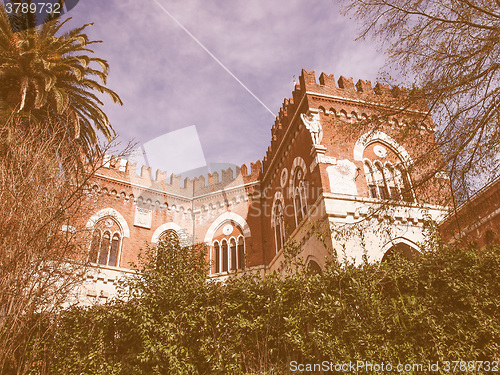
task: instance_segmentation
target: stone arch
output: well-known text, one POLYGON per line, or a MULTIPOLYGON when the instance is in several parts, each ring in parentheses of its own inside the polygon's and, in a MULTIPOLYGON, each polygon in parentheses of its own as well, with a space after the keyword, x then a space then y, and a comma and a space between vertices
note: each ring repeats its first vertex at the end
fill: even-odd
POLYGON ((124 237, 130 237, 130 232, 129 227, 124 217, 116 210, 112 208, 107 208, 99 211, 92 215, 88 221, 86 225, 86 229, 93 229, 96 223, 103 218, 107 217, 111 217, 115 219, 120 227, 122 231, 124 237))
POLYGON ((224 222, 228 221, 232 221, 239 225, 243 233, 244 237, 250 237, 251 233, 250 229, 245 219, 239 215, 233 212, 225 212, 215 219, 207 231, 204 239, 204 243, 211 244, 213 238, 217 230, 224 222))
POLYGON ((381 131, 375 130, 377 131, 371 131, 364 134, 356 141, 354 148, 354 160, 359 161, 363 161, 363 153, 366 147, 370 144, 377 141, 381 142, 387 146, 400 156, 404 163, 406 167, 413 165, 413 161, 407 151, 403 147, 387 134, 381 131))
POLYGON ((387 255, 390 255, 391 250, 401 251, 402 255, 408 258, 408 259, 412 259, 421 254, 421 251, 417 244, 412 241, 408 239, 403 237, 399 237, 392 240, 387 243, 382 247, 380 252, 381 256, 381 261, 387 260, 387 255))
POLYGON ((293 182, 293 179, 295 175, 295 171, 297 166, 300 166, 303 170, 305 175, 306 173, 307 175, 307 167, 305 162, 303 158, 299 156, 297 156, 294 160, 290 169, 290 178, 289 183, 290 181, 290 187, 293 182))
POLYGON ((156 244, 158 241, 162 233, 168 230, 174 230, 177 234, 181 243, 185 243, 189 242, 189 241, 188 237, 183 229, 177 224, 173 222, 169 222, 161 225, 156 229, 152 236, 151 242, 156 244))
POLYGON ((305 263, 308 270, 311 274, 321 273, 322 271, 319 260, 314 256, 313 255, 309 255, 306 260, 306 263, 305 263))
POLYGON ((271 213, 271 223, 274 223, 274 214, 276 202, 278 200, 280 200, 284 206, 284 197, 281 191, 279 190, 277 191, 276 191, 274 196, 273 201, 271 213))

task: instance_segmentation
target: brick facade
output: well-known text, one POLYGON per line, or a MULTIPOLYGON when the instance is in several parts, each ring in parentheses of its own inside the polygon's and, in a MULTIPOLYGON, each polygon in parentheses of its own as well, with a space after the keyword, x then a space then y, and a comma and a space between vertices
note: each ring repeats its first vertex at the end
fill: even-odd
POLYGON ((476 246, 481 247, 494 244, 500 244, 500 178, 498 178, 476 193, 472 199, 464 204, 446 218, 439 226, 443 240, 450 243, 461 240, 476 246))
POLYGON ((380 115, 380 108, 390 108, 396 97, 408 94, 403 90, 363 81, 357 82, 341 77, 336 81, 332 75, 321 74, 317 83, 314 71, 303 71, 290 99, 285 99, 271 131, 271 143, 262 161, 230 169, 183 181, 176 174, 167 178, 166 172, 158 171, 152 177, 151 170, 143 166, 140 174, 136 174, 136 164, 111 157, 93 181, 93 193, 89 197, 91 211, 86 227, 94 231, 101 221, 110 218, 123 227, 117 266, 102 266, 99 272, 125 270, 147 244, 154 244, 164 230, 174 230, 183 242, 207 242, 207 259, 212 262, 211 274, 219 276, 231 273, 231 262, 238 250, 233 248, 240 238, 244 239, 244 269, 262 273, 280 269, 280 261, 283 256, 281 243, 292 238, 301 245, 303 257, 316 267, 322 267, 328 254, 342 246, 342 242, 328 231, 325 236, 318 236, 313 227, 314 222, 328 227, 352 224, 360 220, 369 224, 362 230, 370 250, 360 248, 360 240, 353 237, 345 242, 351 258, 359 263, 365 255, 371 261, 380 260, 388 249, 402 243, 416 248, 416 244, 424 239, 423 223, 429 217, 435 220, 444 214, 447 202, 437 199, 449 196, 447 179, 442 175, 428 174, 441 160, 434 146, 434 125, 429 118, 418 127, 409 125, 425 116, 425 104, 413 105, 375 123, 366 121, 380 115), (380 235, 376 232, 382 222, 390 227, 390 235, 380 235), (221 259, 222 247, 227 245, 227 261, 227 272, 221 259), (216 255, 214 246, 218 246, 220 267, 215 266, 216 255), (389 202, 390 214, 379 208, 389 202))

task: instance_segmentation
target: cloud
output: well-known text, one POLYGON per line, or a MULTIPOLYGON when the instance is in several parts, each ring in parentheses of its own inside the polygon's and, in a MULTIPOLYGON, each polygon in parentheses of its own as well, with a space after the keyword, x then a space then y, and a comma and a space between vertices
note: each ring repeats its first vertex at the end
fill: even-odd
MULTIPOLYGON (((179 26, 152 1, 116 0, 85 0, 70 12, 74 27, 88 22, 96 22, 88 31, 91 38, 101 39, 105 42, 94 47, 96 54, 108 60, 111 66, 108 86, 120 94, 124 102, 123 108, 106 102, 105 110, 123 141, 134 139, 141 142, 147 142, 164 134, 196 124, 204 155, 209 162, 230 162, 238 165, 262 158, 270 142, 270 130, 275 118, 226 72, 182 30, 179 26)), ((331 2, 311 2, 304 0, 265 0, 221 2, 196 0, 177 2, 159 0, 168 11, 192 33, 271 110, 277 115, 284 98, 291 96, 293 76, 299 77, 301 68, 332 74, 350 76, 374 81, 383 60, 373 47, 367 42, 354 42, 356 28, 349 20, 340 16, 337 6, 331 2)))

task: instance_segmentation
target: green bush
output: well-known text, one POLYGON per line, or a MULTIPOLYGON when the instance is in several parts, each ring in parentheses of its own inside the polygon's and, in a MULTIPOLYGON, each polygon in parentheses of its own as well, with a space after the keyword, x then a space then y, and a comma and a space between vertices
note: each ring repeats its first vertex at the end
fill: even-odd
POLYGON ((422 363, 459 360, 498 360, 500 351, 500 309, 498 305, 500 294, 500 247, 492 247, 482 251, 450 247, 426 253, 412 261, 397 257, 386 263, 366 264, 358 267, 330 262, 322 274, 311 275, 301 268, 287 275, 270 274, 263 279, 249 275, 229 279, 225 282, 207 281, 203 247, 182 248, 173 241, 161 242, 157 249, 147 249, 139 273, 122 285, 119 299, 103 306, 71 309, 59 317, 59 321, 39 360, 33 368, 34 373, 41 373, 42 363, 48 373, 57 374, 277 374, 290 373, 290 361, 301 363, 319 363, 325 360, 335 363, 363 360, 379 363, 422 363))

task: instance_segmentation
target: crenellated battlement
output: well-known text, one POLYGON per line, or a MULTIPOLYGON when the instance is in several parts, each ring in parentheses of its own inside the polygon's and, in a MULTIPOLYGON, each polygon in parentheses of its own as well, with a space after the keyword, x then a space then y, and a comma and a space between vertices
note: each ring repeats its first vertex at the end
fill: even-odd
MULTIPOLYGON (((271 129, 271 143, 262 161, 252 162, 249 169, 245 164, 239 167, 223 169, 219 172, 208 173, 194 178, 183 178, 176 174, 167 175, 167 172, 160 170, 153 171, 151 167, 141 166, 138 173, 136 163, 107 155, 103 163, 106 171, 104 175, 129 182, 134 186, 143 187, 188 198, 192 198, 226 189, 230 187, 255 182, 261 179, 263 169, 268 169, 280 146, 293 123, 295 127, 291 133, 291 138, 295 137, 302 123, 299 114, 308 114, 312 111, 316 113, 339 118, 349 122, 361 121, 378 115, 375 107, 390 106, 399 100, 411 97, 406 89, 377 83, 373 86, 370 81, 358 80, 355 84, 353 79, 340 76, 337 80, 333 74, 321 73, 317 81, 315 71, 308 71, 303 69, 290 98, 285 98, 271 129), (357 112, 353 111, 353 104, 355 107, 357 112)), ((407 118, 395 118, 387 120, 391 123, 403 124, 409 120, 407 118)), ((424 109, 425 103, 419 109, 424 109)))
MULTIPOLYGON (((399 101, 405 97, 410 98, 410 95, 405 88, 400 88, 397 86, 392 87, 378 82, 373 87, 371 81, 358 80, 355 84, 352 77, 348 78, 341 76, 336 81, 333 74, 329 75, 323 72, 319 78, 319 84, 316 80, 315 71, 306 71, 304 68, 300 77, 300 89, 309 93, 315 93, 348 99, 361 100, 368 103, 375 104, 390 104, 394 103, 396 98, 399 101)), ((421 110, 421 105, 426 103, 413 104, 421 110)))
POLYGON ((292 122, 300 124, 299 113, 307 114, 311 111, 315 111, 321 114, 334 116, 349 122, 363 121, 370 118, 378 118, 381 109, 387 108, 389 113, 388 123, 404 124, 410 122, 412 113, 420 115, 428 110, 426 103, 423 99, 416 100, 415 93, 409 93, 405 88, 393 87, 377 82, 374 86, 370 81, 358 80, 355 84, 353 79, 341 76, 336 80, 334 74, 321 73, 318 83, 314 70, 310 71, 303 69, 299 78, 299 83, 295 85, 291 98, 285 98, 273 125, 271 129, 271 143, 263 160, 264 170, 269 166, 292 122), (352 111, 354 106, 357 111, 352 111))
POLYGON ((103 167, 97 174, 102 177, 106 177, 131 185, 132 189, 147 190, 153 190, 188 198, 195 198, 195 197, 258 181, 261 174, 261 162, 251 163, 250 170, 244 163, 242 166, 233 168, 229 167, 218 172, 209 173, 192 178, 184 178, 183 180, 181 175, 172 174, 168 176, 166 171, 158 170, 153 173, 152 168, 142 165, 138 174, 137 171, 137 163, 129 161, 123 158, 117 158, 110 155, 105 155, 103 162, 103 167))

